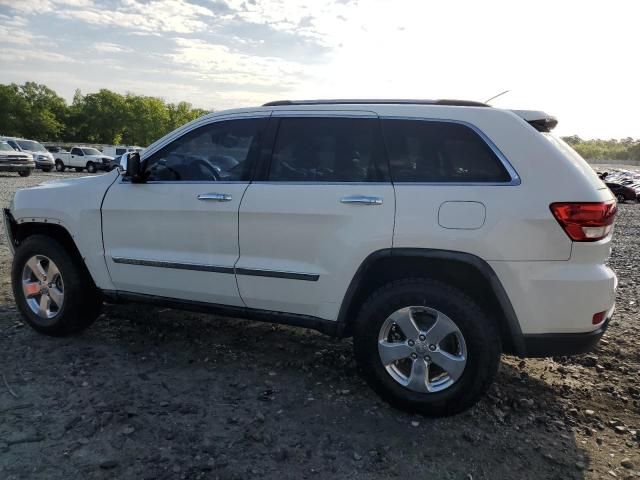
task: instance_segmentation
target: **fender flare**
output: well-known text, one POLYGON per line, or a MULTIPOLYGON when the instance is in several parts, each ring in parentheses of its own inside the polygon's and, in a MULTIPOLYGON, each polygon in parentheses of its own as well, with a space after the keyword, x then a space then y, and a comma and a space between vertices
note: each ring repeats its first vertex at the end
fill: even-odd
POLYGON ((376 251, 370 254, 362 263, 356 272, 344 296, 339 312, 337 322, 337 330, 340 335, 344 335, 348 328, 348 320, 347 315, 353 300, 361 284, 365 279, 367 271, 380 259, 391 257, 418 257, 436 260, 448 260, 466 264, 474 268, 484 277, 495 296, 505 319, 507 330, 513 345, 514 353, 520 356, 524 356, 526 352, 522 330, 513 306, 503 286, 496 273, 486 261, 477 256, 462 252, 436 249, 416 248, 390 248, 376 251))

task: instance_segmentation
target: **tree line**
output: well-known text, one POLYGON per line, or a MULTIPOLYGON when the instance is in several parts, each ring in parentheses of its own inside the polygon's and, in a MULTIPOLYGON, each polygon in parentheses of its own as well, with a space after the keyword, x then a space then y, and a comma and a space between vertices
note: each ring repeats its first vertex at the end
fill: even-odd
POLYGON ((640 160, 640 140, 631 138, 602 140, 600 139, 593 139, 585 140, 574 134, 574 136, 564 137, 565 142, 569 143, 584 159, 628 160, 640 160))
POLYGON ((130 93, 123 95, 107 89, 102 89, 95 93, 84 95, 77 89, 70 105, 53 90, 45 85, 32 82, 21 84, 0 84, 0 135, 23 137, 44 142, 54 142, 139 145, 145 146, 176 128, 207 113, 206 109, 194 108, 189 102, 167 103, 161 98, 137 95, 130 93))
MULTIPOLYGON (((0 84, 0 135, 25 137, 45 142, 55 141, 72 143, 121 144, 146 146, 174 129, 206 113, 204 109, 194 108, 189 102, 167 103, 161 98, 128 94, 122 95, 107 89, 102 89, 95 93, 84 95, 77 89, 70 105, 53 90, 42 84, 27 82, 21 85, 13 84, 0 84)), ((563 138, 586 159, 640 160, 640 141, 631 138, 602 140, 598 139, 585 140, 575 135, 563 138)))

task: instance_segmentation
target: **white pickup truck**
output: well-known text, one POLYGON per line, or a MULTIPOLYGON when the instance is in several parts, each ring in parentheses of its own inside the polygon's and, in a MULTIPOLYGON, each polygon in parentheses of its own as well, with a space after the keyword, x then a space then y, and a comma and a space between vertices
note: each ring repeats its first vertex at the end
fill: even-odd
POLYGON ((61 172, 68 168, 75 168, 79 173, 85 169, 90 173, 94 173, 100 170, 110 171, 113 167, 113 157, 104 155, 98 150, 94 148, 74 146, 70 152, 60 151, 55 154, 55 166, 56 170, 61 172))

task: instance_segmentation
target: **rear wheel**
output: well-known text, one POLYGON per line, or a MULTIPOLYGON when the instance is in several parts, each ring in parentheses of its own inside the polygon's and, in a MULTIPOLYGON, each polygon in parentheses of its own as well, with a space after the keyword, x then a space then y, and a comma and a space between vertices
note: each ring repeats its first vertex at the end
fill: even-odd
POLYGON ((626 200, 624 195, 622 194, 617 194, 616 197, 618 203, 624 203, 625 201, 626 200))
POLYGON ((54 336, 61 336, 78 332, 92 324, 99 314, 102 302, 100 295, 86 269, 56 239, 43 235, 34 235, 23 241, 16 250, 12 266, 12 286, 17 306, 26 322, 38 332, 54 336))
POLYGON ((58 159, 55 164, 56 171, 60 172, 64 172, 66 168, 66 167, 62 161, 58 159))
POLYGON ((32 171, 31 169, 27 170, 23 170, 18 172, 21 177, 27 177, 31 175, 32 171))
POLYGON ((440 416, 458 413, 472 406, 487 390, 496 374, 501 354, 501 344, 498 328, 474 302, 458 289, 436 281, 425 279, 407 279, 388 284, 372 294, 360 310, 354 329, 354 347, 356 359, 362 373, 369 384, 380 396, 393 405, 404 410, 431 416, 440 416))
POLYGON ((90 173, 96 173, 97 169, 95 164, 92 162, 88 162, 86 166, 87 171, 90 173))

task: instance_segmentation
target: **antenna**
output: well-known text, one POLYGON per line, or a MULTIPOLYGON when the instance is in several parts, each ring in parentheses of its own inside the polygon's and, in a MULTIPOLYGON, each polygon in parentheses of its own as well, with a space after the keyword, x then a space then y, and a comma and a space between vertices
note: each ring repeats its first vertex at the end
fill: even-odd
POLYGON ((488 103, 491 101, 505 94, 510 92, 510 90, 506 90, 490 98, 483 103, 488 103))

